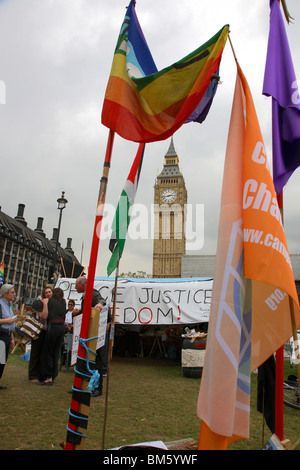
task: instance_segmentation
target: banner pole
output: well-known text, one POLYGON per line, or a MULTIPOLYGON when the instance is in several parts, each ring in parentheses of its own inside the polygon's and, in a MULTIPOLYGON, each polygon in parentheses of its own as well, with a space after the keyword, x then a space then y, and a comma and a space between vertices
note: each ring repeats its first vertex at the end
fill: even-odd
MULTIPOLYGON (((108 138, 103 168, 102 179, 101 177, 95 220, 90 257, 89 267, 86 288, 80 336, 81 339, 87 339, 92 301, 92 297, 97 260, 101 228, 106 194, 109 171, 115 132, 110 129, 108 138)), ((74 389, 82 389, 82 379, 74 375, 74 389)), ((71 404, 71 409, 76 412, 78 412, 79 406, 79 402, 72 397, 71 404)), ((67 441, 65 446, 65 450, 74 450, 74 443, 68 441, 68 434, 67 436, 67 441)), ((85 349, 79 343, 78 352, 78 357, 85 357, 85 349)), ((77 426, 69 422, 68 426, 70 430, 75 431, 77 426)))
MULTIPOLYGON (((283 392, 284 370, 284 346, 281 346, 276 352, 275 378, 275 433, 281 442, 284 438, 284 420, 283 397, 283 392)), ((278 204, 281 214, 283 223, 283 193, 281 190, 281 193, 277 195, 278 204)))
POLYGON ((276 352, 276 361, 275 384, 275 433, 281 442, 284 438, 284 430, 283 432, 284 424, 283 399, 283 388, 284 372, 283 374, 284 366, 284 348, 282 345, 276 352))

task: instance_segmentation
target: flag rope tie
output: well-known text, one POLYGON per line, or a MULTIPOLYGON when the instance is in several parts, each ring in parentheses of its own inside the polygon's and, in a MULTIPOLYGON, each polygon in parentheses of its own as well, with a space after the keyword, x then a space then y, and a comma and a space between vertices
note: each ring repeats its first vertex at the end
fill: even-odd
POLYGON ((69 409, 69 416, 74 419, 70 419, 70 423, 71 421, 73 425, 74 424, 82 428, 87 428, 88 416, 81 414, 79 414, 70 408, 69 409), (80 421, 83 421, 83 423, 81 422, 80 424, 80 421))
POLYGON ((81 433, 75 431, 71 429, 67 426, 67 430, 72 433, 78 435, 78 436, 86 438, 87 436, 81 433))
POLYGON ((88 372, 88 374, 83 373, 82 371, 78 371, 75 365, 74 371, 86 377, 90 378, 88 386, 89 390, 94 390, 98 384, 99 380, 99 374, 98 370, 94 369, 90 369, 89 364, 90 363, 96 364, 95 363, 95 362, 89 360, 89 352, 91 352, 95 355, 95 352, 87 347, 86 342, 93 339, 97 339, 99 337, 96 337, 98 336, 86 339, 79 338, 79 343, 86 351, 86 358, 82 358, 78 356, 77 357, 86 363, 86 367, 88 372))
MULTIPOLYGON (((88 373, 83 372, 78 370, 75 365, 74 372, 77 374, 89 378, 88 390, 84 390, 77 388, 73 386, 72 390, 76 392, 91 394, 91 393, 95 388, 98 385, 99 377, 100 376, 98 370, 90 368, 89 364, 91 363, 95 364, 95 362, 89 360, 89 352, 96 353, 87 347, 86 342, 93 339, 97 339, 97 337, 93 337, 86 339, 79 338, 79 343, 86 351, 86 358, 83 358, 77 355, 77 358, 86 363, 86 369, 88 373)), ((88 417, 84 416, 76 415, 72 413, 71 409, 69 409, 69 413, 70 417, 80 420, 88 421, 88 417)), ((67 431, 74 434, 78 435, 78 436, 86 438, 86 435, 71 429, 67 425, 67 431)), ((86 423, 85 426, 80 427, 87 427, 86 423)))

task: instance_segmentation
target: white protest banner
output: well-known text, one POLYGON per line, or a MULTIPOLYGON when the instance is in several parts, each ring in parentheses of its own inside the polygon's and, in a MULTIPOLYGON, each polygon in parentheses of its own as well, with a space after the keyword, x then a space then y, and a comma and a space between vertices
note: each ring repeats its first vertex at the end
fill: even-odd
MULTIPOLYGON (((169 279, 127 279, 119 278, 118 283, 116 302, 116 308, 115 323, 122 325, 138 325, 142 326, 195 324, 208 321, 211 301, 212 286, 213 280, 209 278, 169 279)), ((71 298, 75 300, 76 306, 80 306, 81 295, 75 289, 75 279, 59 278, 56 285, 63 290, 66 301, 71 298)), ((114 278, 96 278, 94 284, 94 288, 99 291, 102 297, 112 305, 112 290, 114 287, 114 278)))
MULTIPOLYGON (((80 333, 82 318, 82 314, 73 317, 73 336, 72 349, 71 360, 70 364, 73 365, 76 363, 78 350, 80 333)), ((98 333, 98 337, 97 341, 96 350, 103 346, 105 342, 106 333, 107 319, 107 305, 101 309, 100 315, 98 333)), ((94 361, 94 356, 90 359, 94 361)))

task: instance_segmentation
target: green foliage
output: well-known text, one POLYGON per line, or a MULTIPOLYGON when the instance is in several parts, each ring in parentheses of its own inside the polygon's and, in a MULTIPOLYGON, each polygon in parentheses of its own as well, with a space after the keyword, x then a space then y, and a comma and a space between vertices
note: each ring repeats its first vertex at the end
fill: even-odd
POLYGON ((152 278, 152 275, 150 275, 143 271, 139 271, 135 272, 122 273, 118 276, 121 278, 152 278))

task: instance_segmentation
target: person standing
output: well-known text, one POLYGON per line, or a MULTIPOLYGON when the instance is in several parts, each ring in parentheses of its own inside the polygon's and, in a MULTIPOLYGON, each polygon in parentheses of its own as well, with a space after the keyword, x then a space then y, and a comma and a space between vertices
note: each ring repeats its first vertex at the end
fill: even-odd
MULTIPOLYGON (((31 340, 31 347, 29 363, 28 370, 28 378, 30 382, 34 383, 39 384, 42 379, 41 374, 41 360, 43 347, 46 334, 47 323, 45 320, 45 324, 43 329, 36 340, 31 340)), ((46 286, 42 292, 42 299, 48 299, 52 297, 53 292, 52 287, 46 286)), ((36 315, 39 313, 35 313, 36 315)))
MULTIPOLYGON (((14 313, 11 307, 11 305, 15 298, 15 293, 14 286, 10 284, 3 284, 0 290, 0 380, 2 377, 3 373, 7 360, 10 346, 12 349, 15 345, 14 337, 15 323, 14 313)), ((7 388, 6 386, 0 386, 0 390, 3 390, 7 388)))
POLYGON ((65 315, 65 332, 64 341, 61 347, 61 357, 60 366, 65 365, 67 369, 70 364, 70 354, 72 349, 73 335, 73 312, 75 308, 75 301, 72 299, 68 299, 68 308, 65 315))
POLYGON ((47 327, 42 354, 42 359, 41 368, 42 378, 41 385, 53 385, 54 381, 58 374, 58 364, 61 352, 61 345, 64 339, 65 327, 65 320, 66 304, 63 291, 59 288, 54 288, 53 293, 51 298, 43 300, 43 310, 38 314, 42 319, 47 320, 47 327))
MULTIPOLYGON (((73 311, 73 316, 76 316, 82 313, 83 313, 84 300, 85 296, 87 282, 87 278, 83 277, 80 277, 76 279, 75 288, 77 292, 82 294, 81 302, 81 306, 80 309, 75 308, 73 311)), ((93 289, 91 307, 94 308, 98 308, 101 310, 104 305, 106 305, 106 301, 96 289, 93 289)))
POLYGON ((68 309, 66 312, 65 318, 65 322, 67 325, 67 332, 70 332, 73 326, 73 312, 75 308, 75 302, 73 299, 69 299, 68 304, 68 309))

